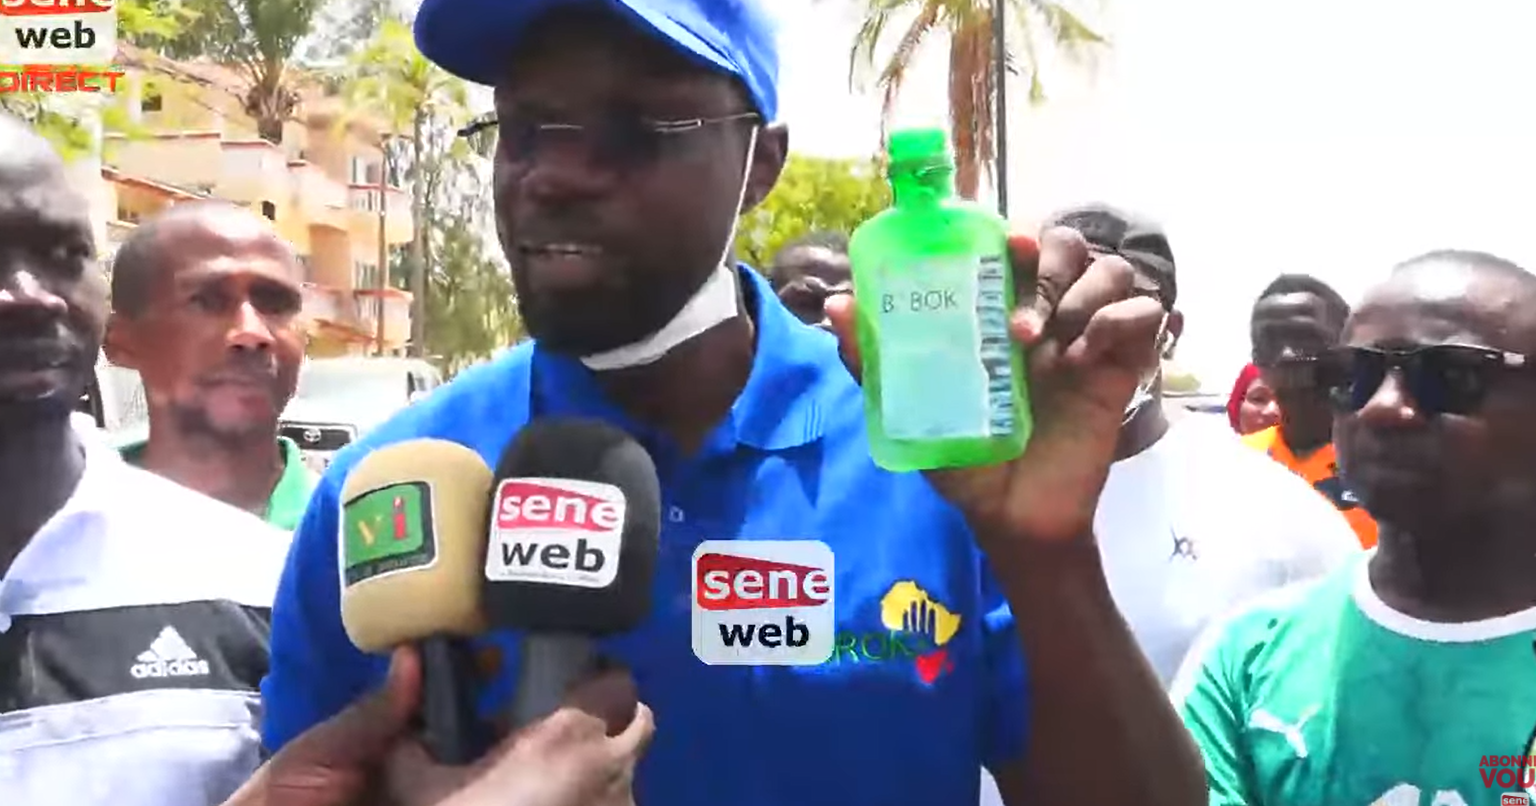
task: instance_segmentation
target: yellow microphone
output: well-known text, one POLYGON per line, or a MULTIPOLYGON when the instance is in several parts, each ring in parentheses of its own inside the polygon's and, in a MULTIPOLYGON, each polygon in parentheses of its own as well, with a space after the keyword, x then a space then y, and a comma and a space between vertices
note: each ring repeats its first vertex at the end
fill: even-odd
POLYGON ((423 665, 421 716, 423 743, 439 762, 464 765, 478 758, 488 745, 488 732, 477 716, 475 658, 468 640, 487 628, 479 597, 485 552, 492 471, 475 451, 452 441, 417 439, 384 446, 361 458, 342 484, 339 552, 342 623, 351 641, 365 652, 386 654, 399 645, 418 645, 423 665))

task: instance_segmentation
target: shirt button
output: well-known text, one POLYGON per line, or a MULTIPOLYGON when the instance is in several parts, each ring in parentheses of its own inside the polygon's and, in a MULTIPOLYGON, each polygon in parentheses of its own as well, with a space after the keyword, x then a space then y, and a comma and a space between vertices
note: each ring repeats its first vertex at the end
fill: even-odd
POLYGON ((668 518, 671 523, 683 523, 686 518, 684 510, 676 506, 671 506, 669 509, 668 518))

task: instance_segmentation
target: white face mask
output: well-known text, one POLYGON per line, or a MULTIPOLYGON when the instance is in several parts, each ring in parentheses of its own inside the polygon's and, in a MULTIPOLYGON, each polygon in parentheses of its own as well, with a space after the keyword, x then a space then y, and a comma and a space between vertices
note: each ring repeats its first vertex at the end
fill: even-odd
POLYGON ((580 358, 584 365, 596 372, 643 366, 656 362, 678 346, 737 315, 737 270, 727 262, 742 210, 753 164, 759 129, 755 125, 751 131, 736 208, 723 244, 718 267, 670 321, 651 335, 631 344, 580 358))
POLYGON ((1169 313, 1165 312, 1160 324, 1156 341, 1157 345, 1156 364, 1144 373, 1143 377, 1125 408, 1122 426, 1127 424, 1147 405, 1154 401, 1150 390, 1159 380, 1162 370, 1162 359, 1167 350, 1166 342, 1168 338, 1167 327, 1169 313))

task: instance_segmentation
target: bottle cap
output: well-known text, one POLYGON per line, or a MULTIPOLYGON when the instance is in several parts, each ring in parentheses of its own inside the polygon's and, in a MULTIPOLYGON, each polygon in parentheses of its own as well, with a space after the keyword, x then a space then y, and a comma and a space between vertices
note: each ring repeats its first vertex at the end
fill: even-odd
POLYGON ((888 144, 888 154, 892 166, 913 167, 935 167, 948 166, 952 160, 949 148, 947 132, 943 128, 933 127, 900 128, 891 132, 888 144))

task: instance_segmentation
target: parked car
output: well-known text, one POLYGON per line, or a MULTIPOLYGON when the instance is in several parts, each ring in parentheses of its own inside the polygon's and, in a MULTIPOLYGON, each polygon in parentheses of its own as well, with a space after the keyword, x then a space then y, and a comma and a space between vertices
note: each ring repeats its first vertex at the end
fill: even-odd
POLYGON ((296 393, 283 413, 279 425, 280 433, 296 442, 303 452, 307 464, 318 472, 326 467, 335 453, 400 410, 429 393, 443 382, 436 368, 424 360, 382 357, 364 358, 309 359, 301 369, 296 393))
POLYGON ((115 448, 141 443, 148 438, 149 425, 145 392, 137 371, 112 365, 100 357, 95 371, 76 408, 82 425, 88 417, 108 444, 115 448))

